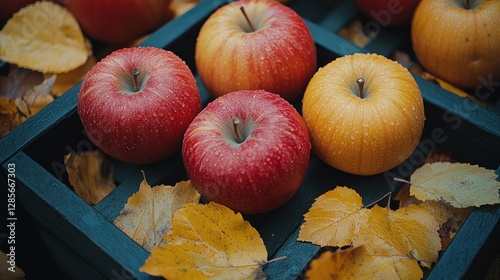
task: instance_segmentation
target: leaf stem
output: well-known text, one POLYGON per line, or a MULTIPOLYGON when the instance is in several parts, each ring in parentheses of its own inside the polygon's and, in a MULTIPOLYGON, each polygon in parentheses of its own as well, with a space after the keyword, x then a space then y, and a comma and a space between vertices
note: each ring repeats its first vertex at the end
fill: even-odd
POLYGON ((363 208, 367 208, 371 207, 376 204, 380 202, 382 200, 387 197, 389 198, 388 200, 388 204, 386 205, 390 205, 390 203, 392 192, 389 192, 387 193, 375 201, 365 206, 363 206, 363 208))
POLYGON ((395 177, 395 178, 392 179, 395 181, 404 183, 411 184, 411 182, 405 179, 403 179, 395 177))
POLYGON ((243 14, 252 32, 255 32, 255 29, 246 12, 244 8, 244 6, 240 6, 240 10, 243 14))
POLYGON ((265 262, 265 264, 268 264, 276 261, 280 261, 285 259, 288 257, 286 256, 282 256, 280 257, 276 257, 278 258, 271 259, 265 262))

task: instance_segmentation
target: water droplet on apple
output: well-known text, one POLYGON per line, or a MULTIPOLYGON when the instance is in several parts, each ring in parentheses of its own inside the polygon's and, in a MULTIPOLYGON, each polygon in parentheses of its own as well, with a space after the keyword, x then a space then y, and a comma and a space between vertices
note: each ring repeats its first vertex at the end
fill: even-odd
POLYGON ((262 62, 263 61, 265 60, 265 57, 261 55, 259 58, 262 62))
POLYGON ((356 136, 352 135, 350 136, 351 140, 354 140, 356 138, 354 137, 356 136))

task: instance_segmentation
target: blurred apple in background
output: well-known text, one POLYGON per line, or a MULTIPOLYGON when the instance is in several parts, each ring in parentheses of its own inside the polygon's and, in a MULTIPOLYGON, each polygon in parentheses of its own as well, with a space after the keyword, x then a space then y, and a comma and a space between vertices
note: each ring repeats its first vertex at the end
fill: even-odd
POLYGON ((18 11, 22 8, 28 5, 36 2, 36 0, 0 0, 0 29, 3 24, 4 24, 11 18, 14 13, 18 11))
POLYGON ((316 69, 316 47, 310 31, 302 18, 290 8, 276 1, 270 0, 241 0, 223 6, 213 13, 202 27, 197 38, 195 58, 198 73, 206 89, 215 97, 234 91, 244 89, 261 89, 276 93, 289 101, 293 101, 301 96, 306 86, 316 69))
POLYGON ((376 21, 384 27, 389 26, 396 26, 407 25, 411 23, 412 17, 416 8, 420 1, 421 0, 354 0, 359 9, 369 18, 376 21))
POLYGON ((117 159, 130 163, 147 164, 166 159, 180 151, 183 136, 189 124, 201 109, 201 99, 195 79, 190 69, 178 56, 169 51, 152 47, 135 47, 116 50, 101 60, 90 70, 82 83, 78 96, 77 110, 84 128, 90 140, 104 152, 117 159))
POLYGON ((311 145, 307 129, 302 118, 291 104, 276 94, 261 90, 242 90, 229 93, 212 101, 195 118, 188 128, 183 141, 182 154, 186 170, 193 185, 207 199, 224 205, 236 211, 246 214, 253 214, 266 212, 276 208, 288 201, 298 190, 305 176, 309 162, 311 145))
POLYGON ((408 70, 396 62, 378 54, 355 54, 338 58, 318 70, 310 82, 304 95, 302 113, 311 138, 313 150, 319 158, 331 166, 346 172, 359 175, 372 175, 387 171, 406 160, 418 145, 424 125, 424 111, 423 100, 418 85, 408 70))
POLYGON ((168 21, 169 6, 172 0, 59 0, 73 14, 80 24, 83 31, 91 38, 100 42, 120 44, 127 43, 157 29, 168 21))
POLYGON ((456 86, 464 88, 474 88, 480 86, 491 86, 500 81, 500 1, 496 0, 422 0, 415 12, 411 27, 411 36, 413 48, 418 60, 425 70, 438 77, 456 86))

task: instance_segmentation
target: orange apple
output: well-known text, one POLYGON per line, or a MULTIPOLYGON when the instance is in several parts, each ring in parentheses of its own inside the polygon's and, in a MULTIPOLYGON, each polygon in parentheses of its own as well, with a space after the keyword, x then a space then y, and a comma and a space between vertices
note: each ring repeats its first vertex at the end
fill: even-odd
POLYGON ((320 159, 333 167, 346 172, 359 175, 371 175, 384 172, 398 165, 408 158, 418 145, 422 132, 425 118, 423 100, 417 83, 408 70, 396 62, 378 54, 358 54, 337 58, 318 70, 308 84, 303 99, 302 113, 310 134, 313 150, 320 159))
POLYGON ((482 84, 486 81, 500 81, 500 0, 423 0, 416 9, 411 26, 411 34, 413 49, 419 62, 427 71, 444 80, 456 86, 464 88, 474 88, 482 84))

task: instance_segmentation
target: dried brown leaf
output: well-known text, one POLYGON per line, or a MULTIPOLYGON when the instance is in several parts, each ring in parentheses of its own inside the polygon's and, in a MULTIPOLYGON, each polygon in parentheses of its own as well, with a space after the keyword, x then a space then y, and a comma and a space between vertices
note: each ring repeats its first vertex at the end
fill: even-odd
POLYGON ((56 76, 52 76, 41 83, 42 84, 37 85, 25 92, 21 98, 16 98, 15 102, 19 111, 21 115, 21 120, 24 121, 39 111, 48 104, 54 100, 53 96, 50 93, 52 87, 56 79, 56 76))
POLYGON ((150 187, 145 178, 140 185, 139 191, 130 197, 125 205, 113 222, 119 228, 145 249, 149 251, 160 244, 165 234, 171 229, 172 225, 173 213, 177 210, 184 207, 188 203, 198 203, 201 196, 192 185, 190 181, 183 181, 179 182, 174 186, 161 185, 150 187))
POLYGON ((15 128, 20 125, 21 121, 18 114, 17 107, 14 101, 10 99, 4 98, 0 98, 0 139, 9 133, 15 128))
POLYGON ((64 160, 68 174, 70 184, 74 187, 75 192, 86 202, 91 205, 95 205, 107 195, 115 188, 113 166, 101 151, 96 150, 78 153, 70 153, 65 156, 64 160))

